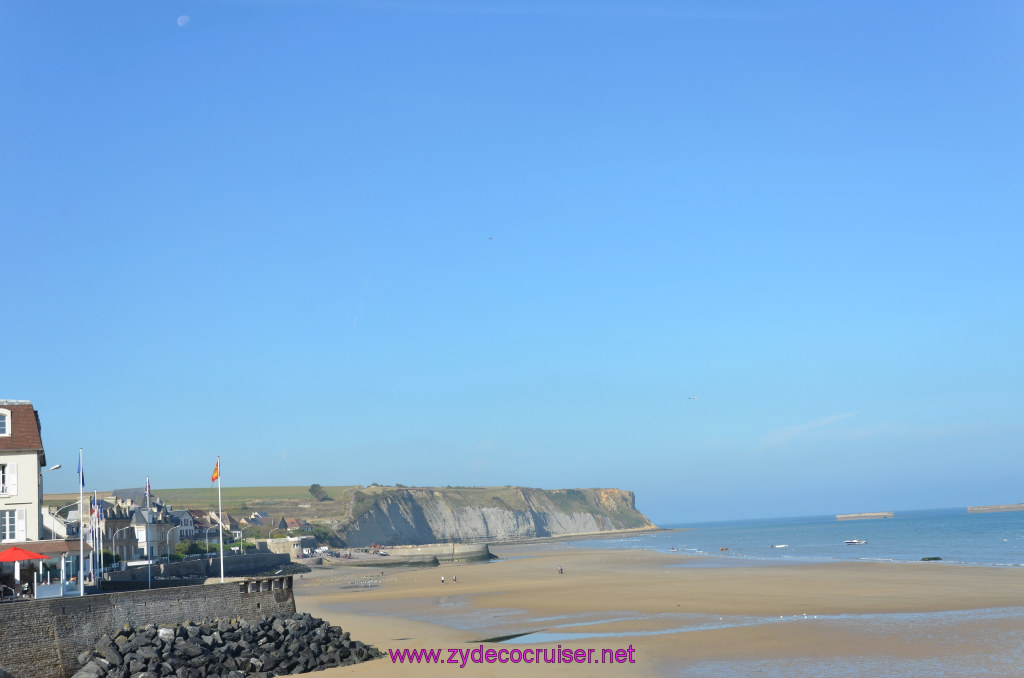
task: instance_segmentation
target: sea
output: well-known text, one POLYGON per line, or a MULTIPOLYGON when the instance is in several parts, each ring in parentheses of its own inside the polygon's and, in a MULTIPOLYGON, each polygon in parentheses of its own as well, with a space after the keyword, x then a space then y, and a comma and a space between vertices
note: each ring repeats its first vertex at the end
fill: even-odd
MULTIPOLYGON (((940 509, 896 511, 892 518, 838 521, 833 515, 663 525, 665 531, 559 543, 559 549, 643 549, 679 556, 679 568, 765 566, 784 564, 854 561, 917 562, 927 558, 933 566, 962 565, 1002 568, 1024 567, 1024 512, 968 513, 966 507, 940 509), (865 543, 850 546, 844 542, 857 539, 865 543)), ((713 676, 757 676, 779 678, 914 676, 958 678, 965 676, 1024 676, 1024 631, 1020 631, 1024 607, 990 609, 890 614, 842 614, 812 620, 850 633, 853 637, 867 633, 897 636, 909 647, 927 647, 933 635, 940 632, 953 639, 980 625, 995 624, 1002 632, 984 636, 984 642, 963 640, 968 651, 954 647, 948 654, 921 654, 884 651, 866 656, 861 653, 832 657, 771 658, 700 663, 662 668, 660 675, 682 678, 713 676)), ((682 633, 739 626, 798 623, 802 620, 747 617, 717 618, 680 619, 673 632, 682 633)), ((573 643, 598 634, 575 633, 575 619, 507 642, 528 643, 538 639, 573 643)))
POLYGON ((680 558, 680 566, 741 566, 745 564, 844 561, 908 562, 928 559, 937 563, 999 567, 1024 567, 1024 511, 968 513, 966 507, 940 509, 896 511, 892 518, 883 518, 840 521, 833 515, 663 525, 665 531, 565 542, 564 548, 588 548, 642 549, 683 556, 703 556, 700 560, 680 558), (863 544, 847 545, 846 540, 863 540, 863 544))
MULTIPOLYGON (((435 599, 351 601, 338 610, 360 614, 398 616, 457 628, 476 643, 482 627, 493 635, 508 634, 501 642, 513 648, 541 642, 573 644, 607 637, 609 643, 642 636, 713 631, 737 627, 813 624, 859 637, 899 638, 901 643, 865 653, 855 643, 841 656, 776 657, 770 653, 757 660, 704 661, 651 667, 649 674, 675 678, 703 678, 707 676, 754 676, 776 678, 919 676, 951 678, 1024 675, 1024 607, 929 612, 775 616, 696 614, 667 611, 652 617, 617 609, 537 618, 520 609, 477 608, 467 596, 452 595, 450 587, 435 599), (933 649, 936 636, 957 639, 946 652, 900 651, 900 647, 933 649), (620 626, 613 632, 596 626, 613 622, 620 626)), ((896 511, 892 518, 840 521, 833 515, 662 525, 663 531, 623 534, 595 539, 545 541, 544 549, 631 549, 655 551, 678 557, 678 567, 763 567, 775 564, 855 561, 916 562, 928 557, 931 566, 965 565, 1002 568, 1024 567, 1024 512, 968 514, 966 508, 896 511), (846 545, 852 539, 864 540, 864 544, 846 545)), ((501 563, 522 556, 507 554, 487 566, 501 567, 501 563)))

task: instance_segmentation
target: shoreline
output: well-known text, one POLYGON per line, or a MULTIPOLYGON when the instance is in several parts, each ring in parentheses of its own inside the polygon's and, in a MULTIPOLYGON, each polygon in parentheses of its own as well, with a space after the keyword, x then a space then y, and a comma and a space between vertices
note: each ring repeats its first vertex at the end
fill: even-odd
MULTIPOLYGON (((883 666, 877 673, 923 674, 925 663, 941 658, 943 665, 962 667, 961 674, 1006 672, 1006 666, 1018 667, 1024 635, 1024 571, 959 565, 939 569, 927 563, 855 562, 756 564, 746 567, 676 567, 679 560, 695 561, 707 558, 671 555, 648 550, 557 549, 514 543, 493 546, 500 559, 488 562, 444 565, 426 570, 410 567, 350 582, 319 576, 296 581, 296 606, 352 631, 352 637, 382 649, 554 648, 558 646, 589 650, 634 648, 636 663, 630 666, 573 664, 468 664, 463 670, 475 675, 498 675, 523 670, 533 673, 582 675, 623 670, 663 676, 759 673, 761 669, 783 675, 821 675, 836 666, 883 666), (514 635, 503 643, 482 641, 514 635)), ((332 675, 381 675, 398 670, 388 657, 332 675)), ((449 672, 450 666, 420 664, 415 675, 449 672)))
POLYGON ((638 534, 685 531, 690 528, 664 528, 654 527, 554 536, 525 538, 505 541, 484 540, 476 541, 421 544, 405 544, 385 546, 389 554, 384 557, 359 552, 364 546, 344 550, 352 554, 349 558, 318 556, 324 567, 351 568, 371 568, 380 567, 386 569, 406 567, 442 567, 453 562, 485 562, 500 557, 493 554, 492 547, 543 546, 561 542, 612 539, 638 534), (482 547, 485 555, 473 555, 469 557, 447 557, 442 552, 453 546, 463 548, 482 547), (421 556, 425 548, 427 553, 421 556))

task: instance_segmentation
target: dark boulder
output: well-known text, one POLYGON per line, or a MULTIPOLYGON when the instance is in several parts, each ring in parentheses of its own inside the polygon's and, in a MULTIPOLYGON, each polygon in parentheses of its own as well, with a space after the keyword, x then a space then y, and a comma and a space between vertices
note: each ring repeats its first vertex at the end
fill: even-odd
POLYGON ((200 678, 230 676, 276 676, 300 673, 357 663, 382 656, 377 649, 352 640, 348 632, 305 613, 264 617, 257 620, 221 619, 198 623, 147 625, 134 628, 127 624, 111 636, 103 634, 93 647, 77 657, 82 668, 75 676, 79 678, 200 678))

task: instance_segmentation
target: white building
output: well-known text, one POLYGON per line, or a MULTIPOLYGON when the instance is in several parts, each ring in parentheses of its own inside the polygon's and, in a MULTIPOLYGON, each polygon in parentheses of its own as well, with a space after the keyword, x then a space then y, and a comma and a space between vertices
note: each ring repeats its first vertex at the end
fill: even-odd
POLYGON ((195 539, 197 535, 196 528, 193 517, 189 511, 185 510, 170 511, 171 521, 178 526, 178 541, 195 539))
POLYGON ((148 509, 144 507, 139 507, 134 510, 130 524, 134 532, 137 551, 147 557, 151 554, 153 558, 165 557, 172 553, 178 542, 178 528, 172 523, 169 513, 159 506, 148 509))
POLYGON ((30 541, 39 540, 41 536, 42 472, 47 464, 41 438, 38 414, 30 401, 18 400, 0 400, 0 542, 30 541))

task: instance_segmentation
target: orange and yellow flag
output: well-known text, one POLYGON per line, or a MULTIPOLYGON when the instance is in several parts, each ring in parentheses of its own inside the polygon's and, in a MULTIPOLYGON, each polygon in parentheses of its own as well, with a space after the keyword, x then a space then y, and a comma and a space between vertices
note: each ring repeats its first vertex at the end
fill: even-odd
POLYGON ((220 476, 220 462, 218 457, 212 476, 211 482, 216 482, 220 476))

